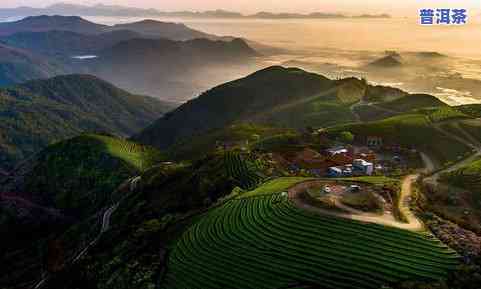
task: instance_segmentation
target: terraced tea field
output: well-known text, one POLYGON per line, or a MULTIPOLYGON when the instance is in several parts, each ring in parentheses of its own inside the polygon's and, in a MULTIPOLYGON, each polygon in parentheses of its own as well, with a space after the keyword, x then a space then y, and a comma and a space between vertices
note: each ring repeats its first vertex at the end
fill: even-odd
MULTIPOLYGON (((173 245, 169 258, 162 288, 210 288, 243 288, 284 288, 288 286, 296 286, 301 287, 308 284, 317 284, 327 288, 379 288, 384 284, 394 283, 402 280, 415 279, 437 280, 445 277, 458 263, 457 255, 438 240, 424 233, 419 233, 310 213, 294 206, 285 193, 265 194, 264 190, 258 190, 262 194, 248 194, 229 201, 222 206, 208 212, 186 231, 173 245)), ((267 184, 271 188, 276 185, 271 181, 267 184)), ((283 184, 289 183, 285 177, 283 184)))
POLYGON ((244 160, 242 158, 239 153, 231 151, 225 153, 224 161, 228 175, 235 179, 243 189, 249 189, 255 187, 263 178, 258 171, 258 164, 244 160))

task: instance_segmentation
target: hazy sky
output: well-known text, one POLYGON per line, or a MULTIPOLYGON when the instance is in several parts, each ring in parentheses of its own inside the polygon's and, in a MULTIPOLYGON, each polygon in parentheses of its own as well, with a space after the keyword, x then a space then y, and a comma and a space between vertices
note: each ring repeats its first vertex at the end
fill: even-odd
MULTIPOLYGON (((199 11, 215 9, 225 9, 238 11, 246 13, 251 13, 260 11, 285 12, 311 12, 315 11, 328 12, 342 12, 354 14, 367 13, 379 13, 384 12, 396 15, 411 15, 421 8, 457 7, 468 8, 478 14, 481 9, 481 0, 404 0, 400 1, 394 0, 366 0, 362 1, 358 0, 84 0, 72 1, 64 1, 65 2, 80 4, 111 4, 160 9, 161 10, 194 10, 199 11)), ((41 7, 62 1, 60 0, 0 0, 0 7, 7 7, 28 6, 41 7)))

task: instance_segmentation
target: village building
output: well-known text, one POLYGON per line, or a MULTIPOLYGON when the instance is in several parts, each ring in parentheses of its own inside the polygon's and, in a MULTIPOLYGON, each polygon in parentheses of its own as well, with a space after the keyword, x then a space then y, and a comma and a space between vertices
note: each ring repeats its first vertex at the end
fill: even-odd
POLYGON ((332 157, 338 155, 348 154, 348 149, 344 147, 334 147, 336 148, 331 148, 326 150, 327 154, 332 157))
POLYGON ((357 172, 358 172, 363 175, 372 175, 374 172, 374 164, 370 162, 368 162, 362 159, 355 159, 353 162, 354 171, 357 172))
POLYGON ((347 165, 345 166, 329 167, 327 173, 328 176, 331 177, 349 177, 353 175, 353 169, 351 165, 347 165))

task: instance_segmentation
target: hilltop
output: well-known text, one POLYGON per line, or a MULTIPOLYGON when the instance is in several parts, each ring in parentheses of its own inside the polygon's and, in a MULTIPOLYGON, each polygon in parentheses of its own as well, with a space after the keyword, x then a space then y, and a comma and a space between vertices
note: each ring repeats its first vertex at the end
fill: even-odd
MULTIPOLYGON (((393 110, 389 110, 390 116, 379 120, 336 126, 329 128, 330 133, 334 134, 345 131, 348 131, 357 136, 360 143, 365 142, 369 136, 374 136, 381 137, 386 145, 399 146, 418 150, 424 152, 436 163, 438 167, 442 167, 456 160, 464 157, 472 152, 472 146, 468 145, 468 141, 464 141, 465 136, 458 130, 447 130, 443 127, 453 122, 472 118, 458 109, 444 105, 431 107, 422 107, 426 104, 421 101, 420 106, 414 110, 412 105, 403 107, 410 110, 400 113, 403 109, 402 105, 397 106, 398 111, 393 110)), ((406 101, 401 99, 396 103, 402 103, 406 101)), ((382 104, 377 106, 382 108, 382 104)), ((421 97, 420 100, 427 97, 421 97)), ((391 105, 387 103, 388 107, 391 105)))
MULTIPOLYGON (((237 123, 250 123, 263 124, 289 128, 302 129, 308 127, 324 127, 357 121, 360 116, 356 109, 364 103, 373 102, 390 104, 390 102, 408 96, 398 102, 405 102, 406 109, 423 107, 423 96, 410 95, 398 89, 379 86, 372 86, 359 79, 351 78, 335 81, 316 74, 307 72, 296 68, 286 68, 278 66, 274 66, 259 71, 248 76, 219 86, 205 92, 197 98, 190 101, 171 112, 134 137, 136 140, 162 148, 166 148, 178 141, 237 123), (202 118, 202 122, 197 121, 202 118)), ((427 102, 434 106, 440 103, 436 98, 431 96, 427 102)), ((393 112, 397 114, 402 112, 393 112)))
POLYGON ((67 75, 44 80, 31 81, 26 83, 8 88, 0 89, 2 100, 0 104, 0 140, 0 155, 2 162, 2 168, 6 170, 10 169, 19 161, 38 151, 53 142, 76 135, 85 131, 104 131, 124 136, 128 136, 139 131, 172 107, 170 104, 161 102, 153 98, 131 94, 95 77, 86 75, 67 75))
POLYGON ((14 22, 6 22, 0 23, 0 36, 6 36, 21 32, 42 32, 55 30, 76 32, 83 34, 95 34, 103 32, 106 26, 104 25, 94 23, 77 16, 51 16, 43 15, 41 16, 30 16, 14 22))
POLYGON ((242 39, 234 39, 230 41, 220 41, 204 39, 198 39, 182 41, 176 41, 165 39, 133 39, 118 43, 97 53, 98 57, 85 63, 78 63, 80 69, 85 69, 90 73, 113 83, 123 88, 136 93, 153 95, 163 99, 169 99, 183 101, 210 87, 219 81, 227 81, 231 74, 237 75, 242 68, 252 62, 258 54, 242 39))
POLYGON ((158 21, 154 20, 142 20, 142 21, 130 23, 122 24, 117 24, 107 29, 110 31, 125 30, 133 31, 140 34, 147 38, 164 38, 173 40, 177 40, 181 41, 199 38, 203 38, 214 39, 216 36, 205 33, 188 27, 184 24, 180 23, 175 23, 158 21))
POLYGON ((278 50, 250 41, 233 37, 212 35, 190 28, 183 24, 149 20, 110 26, 93 23, 78 17, 50 16, 28 17, 15 22, 7 22, 0 24, 0 44, 12 55, 11 59, 7 59, 0 71, 0 84, 11 84, 33 79, 44 78, 70 73, 91 74, 97 76, 133 93, 150 95, 171 101, 182 102, 217 84, 226 82, 252 70, 256 57, 261 56, 253 47, 265 53, 271 54, 278 50))
POLYGON ((96 212, 110 201, 110 194, 122 183, 127 179, 139 175, 147 169, 163 160, 163 155, 156 149, 134 143, 123 139, 105 135, 85 134, 59 142, 48 147, 39 153, 35 158, 35 165, 23 175, 26 182, 16 189, 23 193, 30 192, 28 198, 41 205, 58 209, 67 214, 79 218, 83 218, 96 212))
POLYGON ((400 57, 395 55, 388 55, 384 57, 383 57, 372 62, 367 65, 371 67, 386 68, 393 68, 402 66, 402 62, 400 57))
POLYGON ((190 28, 183 24, 159 21, 155 20, 143 20, 138 22, 119 24, 111 26, 95 23, 78 16, 66 16, 56 15, 52 16, 46 15, 30 16, 17 21, 0 23, 0 37, 10 36, 17 33, 26 32, 39 32, 62 31, 67 31, 85 35, 95 35, 115 31, 124 31, 126 30, 140 34, 146 38, 165 38, 173 40, 186 40, 200 38, 215 38, 216 36, 212 35, 190 28))

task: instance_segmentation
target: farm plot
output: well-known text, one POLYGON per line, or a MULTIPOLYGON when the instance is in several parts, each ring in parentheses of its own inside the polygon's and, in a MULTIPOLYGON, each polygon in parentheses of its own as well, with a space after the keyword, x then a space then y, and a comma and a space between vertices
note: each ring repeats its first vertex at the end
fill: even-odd
POLYGON ((264 177, 258 172, 259 168, 259 164, 252 162, 247 161, 242 159, 241 155, 238 153, 233 151, 225 152, 225 157, 224 161, 228 175, 237 181, 240 187, 244 189, 252 189, 260 183, 264 177))
POLYGON ((458 263, 458 256, 438 240, 425 233, 419 233, 310 213, 295 207, 284 193, 251 195, 232 200, 206 214, 183 234, 173 245, 169 258, 162 288, 213 288, 243 288, 282 288, 295 284, 301 286, 308 284, 318 284, 326 288, 379 288, 383 285, 411 279, 436 280, 445 278, 449 270, 453 269, 458 263))

